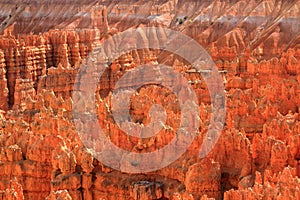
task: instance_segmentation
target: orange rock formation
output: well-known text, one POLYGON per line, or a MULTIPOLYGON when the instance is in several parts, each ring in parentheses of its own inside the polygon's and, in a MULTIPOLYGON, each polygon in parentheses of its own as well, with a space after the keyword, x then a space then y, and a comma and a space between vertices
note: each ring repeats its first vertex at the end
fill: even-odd
MULTIPOLYGON (((300 1, 269 0, 233 1, 218 0, 160 1, 88 1, 50 1, 48 7, 44 1, 13 1, 0 0, 0 32, 0 82, 0 199, 85 199, 126 200, 171 199, 175 200, 216 199, 300 199, 300 79, 299 18, 300 1), (211 152, 203 159, 199 158, 199 151, 207 131, 212 109, 209 93, 201 75, 191 70, 191 66, 183 59, 167 52, 148 49, 130 52, 111 62, 109 67, 102 76, 96 94, 99 123, 108 139, 121 148, 136 152, 150 152, 156 150, 169 143, 175 136, 180 123, 180 111, 175 97, 168 89, 155 85, 141 88, 132 98, 130 110, 131 117, 138 124, 149 124, 149 111, 152 104, 157 103, 164 107, 168 116, 166 121, 167 127, 154 137, 145 139, 128 136, 117 125, 111 117, 111 92, 119 79, 129 70, 145 63, 162 63, 170 65, 189 80, 200 102, 200 123, 198 135, 185 154, 169 166, 154 172, 135 174, 122 173, 106 166, 93 157, 91 152, 84 147, 76 131, 72 114, 72 92, 78 85, 75 78, 81 64, 93 49, 104 40, 114 34, 132 27, 154 26, 170 28, 186 34, 198 41, 209 53, 215 62, 224 80, 226 92, 226 124, 217 143, 211 152)), ((83 106, 86 99, 82 99, 83 106)))

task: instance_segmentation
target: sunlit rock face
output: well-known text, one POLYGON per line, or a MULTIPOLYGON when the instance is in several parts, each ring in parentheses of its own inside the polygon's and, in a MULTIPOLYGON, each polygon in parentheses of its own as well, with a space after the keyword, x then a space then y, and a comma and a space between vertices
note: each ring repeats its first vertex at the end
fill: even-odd
MULTIPOLYGON (((213 199, 287 199, 293 197, 300 199, 300 62, 299 37, 300 23, 299 19, 300 1, 253 0, 249 1, 210 0, 118 1, 20 1, 0 1, 0 199, 94 199, 121 200, 172 199, 176 200, 213 199), (164 147, 175 138, 178 146, 182 145, 176 135, 182 112, 176 96, 170 89, 159 85, 147 85, 140 88, 131 96, 129 110, 132 121, 143 127, 151 122, 153 115, 160 121, 159 113, 151 110, 152 104, 160 104, 165 110, 165 124, 159 133, 152 137, 143 139, 126 134, 113 119, 111 106, 112 92, 118 81, 128 72, 148 63, 168 65, 187 79, 199 100, 199 129, 193 143, 179 159, 166 167, 153 172, 136 174, 126 173, 113 169, 97 160, 90 149, 86 149, 76 129, 72 111, 74 97, 72 92, 81 86, 76 76, 85 59, 95 54, 94 49, 108 38, 128 29, 147 26, 167 28, 186 34, 202 45, 212 58, 224 82, 226 108, 222 109, 213 106, 207 86, 201 74, 197 73, 185 59, 164 50, 148 49, 135 50, 125 53, 115 60, 103 60, 109 65, 102 75, 95 91, 95 107, 99 124, 106 138, 120 148, 137 153, 149 153, 164 147), (225 124, 217 143, 205 158, 199 158, 199 152, 206 136, 211 137, 207 131, 214 109, 221 115, 226 115, 225 124)), ((80 109, 85 109, 90 106, 88 100, 79 95, 74 99, 79 102, 80 109)), ((94 74, 86 68, 86 81, 93 80, 94 74)), ((97 133, 93 132, 84 139, 98 140, 97 133)), ((150 165, 157 160, 164 161, 165 155, 145 162, 150 165)), ((151 42, 158 43, 163 34, 157 33, 157 40, 151 42)), ((86 121, 75 121, 85 128, 86 121)), ((152 76, 161 76, 164 72, 158 71, 152 76)), ((128 43, 133 38, 120 38, 128 43)))

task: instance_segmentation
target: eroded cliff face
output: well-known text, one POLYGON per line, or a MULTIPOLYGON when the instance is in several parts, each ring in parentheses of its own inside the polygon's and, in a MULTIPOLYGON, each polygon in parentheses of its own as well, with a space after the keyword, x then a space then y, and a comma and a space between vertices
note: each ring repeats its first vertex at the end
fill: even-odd
MULTIPOLYGON (((0 199, 122 199, 126 200, 167 199, 179 200, 210 199, 300 199, 300 114, 300 51, 298 47, 299 41, 299 1, 194 1, 117 1, 104 1, 97 4, 92 1, 80 1, 72 3, 55 1, 49 2, 50 6, 38 7, 42 2, 15 4, 9 1, 0 1, 3 33, 0 38, 0 199), (151 104, 160 104, 166 109, 166 126, 154 137, 142 139, 128 135, 121 130, 112 118, 111 103, 112 91, 120 78, 127 72, 142 64, 166 64, 172 66, 174 70, 183 74, 192 86, 198 98, 200 122, 198 134, 189 148, 179 159, 170 165, 155 172, 135 174, 122 173, 104 165, 92 156, 92 152, 85 148, 76 130, 72 113, 72 91, 80 84, 75 80, 79 68, 84 61, 102 41, 121 31, 138 26, 154 26, 169 28, 183 32, 198 41, 209 53, 217 66, 224 81, 226 93, 226 123, 219 139, 211 152, 204 158, 199 158, 199 151, 205 138, 213 109, 207 86, 200 74, 195 72, 187 61, 168 52, 150 49, 134 50, 109 63, 110 67, 103 73, 95 94, 96 104, 99 124, 107 138, 116 145, 126 150, 141 153, 152 152, 166 145, 173 139, 180 124, 180 105, 175 103, 177 98, 169 89, 156 85, 142 87, 131 97, 130 114, 135 123, 147 125, 150 121, 151 104), (41 13, 50 13, 50 9, 52 14, 46 19, 41 13), (4 24, 5 20, 11 21, 9 26, 4 24), (13 17, 6 18, 11 12, 13 17)), ((77 99, 83 108, 89 105, 86 100, 77 95, 77 99)), ((163 156, 154 158, 163 162, 163 156)), ((95 140, 96 133, 89 136, 95 140)), ((122 38, 125 42, 129 38, 122 38)))

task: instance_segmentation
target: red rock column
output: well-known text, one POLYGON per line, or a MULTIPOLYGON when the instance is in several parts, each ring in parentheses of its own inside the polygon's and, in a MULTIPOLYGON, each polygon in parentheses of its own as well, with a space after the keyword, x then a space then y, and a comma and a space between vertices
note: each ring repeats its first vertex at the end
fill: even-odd
POLYGON ((19 71, 16 70, 15 57, 14 53, 14 49, 10 48, 12 49, 7 49, 5 53, 5 60, 7 60, 7 80, 8 78, 7 82, 9 93, 9 103, 11 107, 14 103, 14 95, 15 81, 17 74, 19 71))
POLYGON ((107 17, 107 10, 105 6, 104 7, 97 5, 92 9, 91 14, 92 26, 93 28, 97 28, 105 32, 109 29, 107 17))
POLYGON ((67 36, 67 39, 69 47, 69 54, 68 54, 71 66, 73 67, 80 64, 81 59, 79 45, 79 37, 77 33, 75 32, 69 32, 67 36))
POLYGON ((0 94, 0 109, 3 110, 8 110, 8 90, 7 85, 6 72, 6 68, 4 55, 3 51, 0 50, 0 89, 1 87, 0 94))
POLYGON ((46 42, 43 36, 39 36, 36 43, 37 47, 34 52, 34 56, 35 60, 34 59, 35 65, 35 69, 37 77, 36 78, 35 76, 36 80, 34 78, 35 84, 36 84, 40 76, 45 74, 47 65, 46 56, 46 47, 45 42, 46 42))
POLYGON ((66 32, 56 31, 58 32, 53 32, 51 35, 51 42, 53 43, 54 49, 54 64, 56 67, 60 64, 62 64, 63 67, 67 67, 69 64, 68 54, 68 50, 67 37, 66 32))

